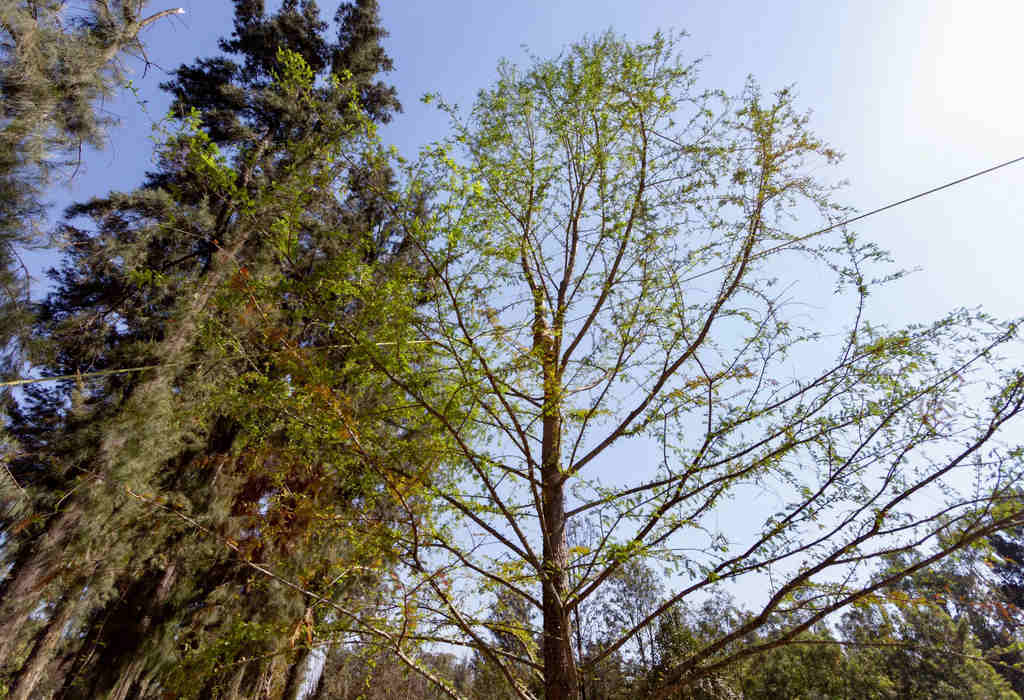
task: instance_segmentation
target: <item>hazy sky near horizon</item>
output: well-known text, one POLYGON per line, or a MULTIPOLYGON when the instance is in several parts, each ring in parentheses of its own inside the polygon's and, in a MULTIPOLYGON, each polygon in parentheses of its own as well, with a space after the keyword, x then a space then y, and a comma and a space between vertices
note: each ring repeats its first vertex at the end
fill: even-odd
MULTIPOLYGON (((1013 78, 1024 64, 1024 3, 1019 0, 937 0, 755 3, 748 0, 538 2, 383 2, 382 13, 396 67, 393 77, 407 108, 388 135, 405 152, 444 133, 444 123, 416 100, 422 92, 435 91, 464 106, 493 79, 498 59, 527 60, 524 44, 533 55, 553 56, 574 39, 610 28, 633 39, 645 39, 659 29, 684 29, 691 36, 682 46, 693 58, 703 58, 703 86, 737 93, 751 74, 768 91, 795 84, 800 106, 813 111, 811 128, 847 156, 837 169, 821 176, 852 183, 838 198, 863 212, 1024 153, 1024 99, 1013 78)), ((923 269, 890 292, 910 308, 905 314, 893 309, 893 322, 933 317, 954 306, 983 306, 1001 317, 1024 313, 1017 278, 1024 251, 1022 238, 1024 163, 864 221, 855 227, 861 234, 891 250, 899 266, 923 269)), ((799 232, 815 230, 820 221, 794 222, 799 232)))

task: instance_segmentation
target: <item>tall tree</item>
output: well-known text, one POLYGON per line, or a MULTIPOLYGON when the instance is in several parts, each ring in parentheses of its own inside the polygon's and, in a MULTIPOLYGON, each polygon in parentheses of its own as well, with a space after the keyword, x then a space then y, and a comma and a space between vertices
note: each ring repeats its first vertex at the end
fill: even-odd
MULTIPOLYGON (((898 600, 918 605, 931 604, 958 625, 967 625, 981 654, 1018 694, 1024 692, 1024 673, 1021 669, 1022 654, 1019 648, 1024 620, 1024 599, 1020 596, 1021 566, 1024 560, 1020 543, 1021 529, 1016 527, 994 534, 973 547, 902 580, 892 590, 898 600)), ((905 566, 908 556, 897 556, 897 566, 905 566)))
POLYGON ((40 243, 37 233, 43 223, 45 187, 61 174, 70 174, 81 165, 83 147, 102 147, 111 119, 98 113, 99 102, 124 85, 123 58, 128 55, 145 55, 140 33, 155 21, 184 10, 167 9, 147 15, 148 0, 96 0, 84 8, 69 6, 65 0, 3 0, 0 4, 0 94, 3 125, 0 129, 0 342, 10 350, 10 342, 28 323, 29 278, 17 254, 20 247, 40 243))
POLYGON ((1024 653, 1018 648, 1024 636, 1024 528, 1016 527, 990 536, 989 541, 994 557, 991 565, 995 580, 994 590, 983 598, 982 607, 964 606, 969 613, 973 629, 986 653, 994 657, 994 668, 1008 680, 1017 694, 1024 694, 1024 653))
MULTIPOLYGON (((667 612, 725 579, 753 577, 772 582, 758 608, 666 669, 653 698, 665 698, 739 661, 788 642, 866 594, 1024 517, 1011 494, 1022 474, 1021 450, 1005 448, 996 439, 1024 411, 1024 373, 997 360, 1000 348, 1016 339, 1016 326, 962 310, 931 324, 892 331, 868 322, 869 293, 890 277, 883 252, 844 230, 811 237, 792 232, 792 216, 817 211, 830 224, 846 213, 811 173, 840 156, 810 133, 788 90, 765 96, 753 83, 733 98, 695 88, 696 66, 681 61, 671 36, 634 45, 608 33, 574 44, 555 60, 536 60, 524 70, 506 64, 464 120, 452 109, 454 134, 421 168, 443 191, 428 218, 410 216, 406 226, 426 263, 434 294, 421 338, 436 344, 443 370, 427 381, 399 354, 372 350, 358 324, 346 327, 352 342, 364 346, 382 381, 402 387, 411 402, 443 424, 466 471, 460 480, 419 480, 435 501, 435 522, 406 533, 399 576, 405 604, 417 614, 401 620, 478 650, 524 699, 533 696, 514 668, 535 667, 547 700, 576 699, 584 676, 667 612), (573 653, 573 611, 641 557, 675 567, 681 579, 660 605, 587 660, 573 653), (542 622, 541 661, 509 657, 489 640, 487 610, 497 587, 535 607, 542 622), (832 273, 851 315, 838 337, 804 325, 791 308, 791 274, 802 268, 832 273), (893 550, 911 550, 941 534, 944 545, 933 555, 881 576, 864 564, 893 550), (723 505, 760 491, 780 494, 781 508, 748 508, 746 518, 723 517, 723 505), (571 522, 590 520, 599 533, 597 547, 570 549, 566 534, 571 522), (750 645, 736 645, 784 614, 786 623, 750 645), (472 405, 470 415, 452 415, 452 405, 472 405), (634 438, 651 446, 648 460, 634 438)), ((380 304, 380 290, 354 279, 350 287, 368 308, 380 304)))
MULTIPOLYGON (((350 421, 371 409, 382 388, 361 383, 344 350, 324 336, 329 319, 312 317, 307 297, 331 298, 336 312, 359 313, 316 280, 354 260, 397 286, 409 261, 378 203, 391 179, 372 149, 372 125, 399 107, 392 90, 371 79, 391 63, 380 49, 376 2, 365 0, 338 9, 336 40, 328 40, 315 2, 288 2, 269 16, 260 2, 237 1, 234 35, 220 45, 226 55, 180 68, 170 84, 180 125, 159 153, 159 168, 139 190, 77 205, 68 214, 93 225, 64 229, 73 244, 66 266, 54 275, 58 289, 40 308, 37 332, 49 342, 39 369, 53 375, 84 373, 85 379, 35 391, 30 407, 15 416, 15 428, 33 448, 12 465, 19 480, 41 491, 36 517, 12 535, 23 545, 3 596, 4 644, 30 654, 5 654, 15 665, 15 693, 32 693, 41 667, 58 683, 55 650, 43 643, 65 628, 56 612, 35 642, 16 632, 39 602, 80 601, 73 615, 82 644, 65 656, 66 692, 71 697, 154 695, 175 682, 181 695, 230 692, 269 697, 293 687, 302 652, 282 629, 339 622, 338 601, 356 596, 372 579, 365 564, 381 554, 371 543, 387 524, 386 514, 374 502, 378 482, 337 451, 313 450, 299 431, 311 411, 323 411, 332 391, 348 399, 350 421), (297 588, 316 589, 320 599, 254 576, 252 564, 276 570, 297 588), (329 359, 330 371, 310 375, 303 352, 329 359), (265 368, 270 376, 253 382, 252 367, 265 368), (101 373, 155 365, 149 372, 101 373), (337 526, 351 521, 360 538, 337 526), (245 662, 259 648, 264 660, 245 662)), ((386 321, 377 325, 382 334, 402 332, 386 321)))

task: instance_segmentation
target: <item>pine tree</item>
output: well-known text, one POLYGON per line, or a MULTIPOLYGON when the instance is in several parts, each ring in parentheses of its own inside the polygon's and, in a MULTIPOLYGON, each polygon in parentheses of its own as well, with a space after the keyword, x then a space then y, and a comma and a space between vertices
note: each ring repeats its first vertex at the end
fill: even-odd
MULTIPOLYGON (((33 390, 26 408, 14 414, 14 430, 33 449, 11 464, 17 478, 40 494, 34 516, 8 531, 21 547, 1 605, 5 658, 14 659, 14 693, 52 691, 63 682, 65 697, 143 697, 173 685, 180 694, 277 696, 297 679, 301 644, 319 623, 341 625, 337 612, 254 573, 245 560, 261 563, 330 596, 357 604, 372 575, 338 576, 338 568, 368 572, 361 559, 378 556, 373 539, 389 518, 379 483, 354 457, 303 439, 301 411, 335 410, 345 423, 386 398, 380 388, 366 386, 341 343, 331 341, 329 314, 362 314, 316 281, 343 276, 345 266, 364 265, 400 285, 417 277, 413 259, 387 220, 390 176, 366 136, 399 107, 393 91, 372 79, 391 64, 380 48, 376 2, 365 0, 338 9, 336 40, 328 41, 315 2, 288 2, 270 16, 259 1, 237 0, 234 34, 220 45, 225 55, 181 67, 168 85, 179 126, 160 153, 157 170, 140 189, 74 206, 62 233, 73 242, 68 260, 53 276, 58 288, 39 308, 36 333, 48 350, 39 367, 53 376, 160 364, 157 370, 96 377, 33 390), (17 632, 41 603, 54 610, 36 642, 17 632), (80 646, 50 644, 57 626, 73 625, 80 646), (362 512, 359 539, 331 531, 362 512), (38 686, 37 668, 47 668, 47 687, 38 686), (320 353, 314 365, 304 355, 320 353)), ((401 329, 377 321, 381 335, 400 337, 401 329)))
POLYGON ((74 175, 81 164, 83 147, 103 147, 107 128, 112 120, 99 112, 99 102, 124 85, 123 55, 145 55, 139 32, 154 22, 182 10, 165 10, 146 16, 147 0, 96 0, 83 9, 70 7, 62 0, 1 0, 0 5, 0 151, 0 342, 10 351, 10 341, 24 331, 30 319, 28 312, 29 278, 17 252, 20 247, 40 243, 37 233, 45 213, 44 189, 58 177, 74 175))
POLYGON ((985 608, 971 616, 972 627, 986 653, 993 661, 993 666, 1010 684, 1016 693, 1024 695, 1024 653, 1019 648, 1024 632, 1024 528, 1017 527, 989 537, 989 542, 995 555, 991 564, 992 571, 996 578, 995 585, 990 589, 985 608))

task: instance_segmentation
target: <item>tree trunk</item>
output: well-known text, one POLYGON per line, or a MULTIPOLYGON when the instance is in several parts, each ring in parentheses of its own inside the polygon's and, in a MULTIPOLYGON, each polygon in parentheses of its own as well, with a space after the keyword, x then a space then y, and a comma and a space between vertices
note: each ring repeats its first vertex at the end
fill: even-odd
POLYGON ((284 687, 284 675, 287 670, 285 658, 280 654, 275 654, 263 662, 263 667, 252 696, 259 700, 278 700, 283 697, 284 687))
POLYGON ((138 690, 135 696, 137 698, 164 697, 160 695, 151 694, 150 690, 154 683, 154 677, 151 675, 145 675, 138 683, 138 690))
MULTIPOLYGON (((177 578, 177 562, 172 560, 165 570, 147 612, 141 620, 135 633, 136 647, 134 651, 140 652, 153 625, 155 615, 163 616, 162 606, 166 601, 177 578)), ((136 656, 122 670, 108 700, 126 700, 132 696, 131 691, 138 681, 145 669, 145 658, 136 656)))
POLYGON ((307 662, 310 655, 309 651, 301 651, 294 659, 288 670, 286 683, 284 692, 282 696, 283 700, 296 700, 306 674, 307 662))
POLYGON ((546 700, 577 700, 579 696, 579 683, 572 647, 572 626, 565 604, 568 588, 568 547, 566 535, 565 478, 561 468, 561 379, 557 370, 558 358, 557 341, 543 329, 535 335, 535 348, 542 359, 545 391, 541 464, 543 523, 543 562, 542 583, 544 684, 546 700))
POLYGON ((565 536, 564 490, 560 478, 555 480, 557 485, 549 486, 550 478, 546 474, 543 478, 543 501, 546 529, 543 556, 544 571, 543 590, 543 639, 545 694, 546 700, 576 700, 578 696, 578 680, 571 645, 571 624, 564 603, 568 589, 567 580, 568 549, 565 536))
POLYGON ((20 638, 19 634, 24 627, 30 615, 40 602, 39 592, 46 584, 58 563, 60 554, 67 537, 73 531, 79 509, 70 506, 61 513, 35 545, 28 545, 30 553, 17 565, 3 590, 0 605, 0 664, 10 658, 20 638))
POLYGON ((59 643, 68 624, 76 616, 83 597, 81 591, 76 590, 61 600, 42 634, 36 643, 15 679, 9 696, 10 700, 27 700, 33 696, 34 689, 53 660, 59 643))
POLYGON ((226 696, 228 700, 242 700, 243 696, 241 691, 242 685, 248 665, 248 663, 240 663, 238 668, 234 675, 228 692, 226 696))
POLYGON ((143 670, 144 664, 143 659, 137 658, 132 660, 122 671, 109 697, 109 700, 127 700, 130 696, 130 692, 136 683, 143 670))
MULTIPOLYGON (((575 626, 573 631, 576 639, 576 652, 577 656, 582 662, 585 652, 582 638, 579 606, 574 610, 575 616, 575 626)), ((581 700, 588 700, 587 689, 587 682, 584 676, 578 679, 579 685, 579 693, 581 700)))

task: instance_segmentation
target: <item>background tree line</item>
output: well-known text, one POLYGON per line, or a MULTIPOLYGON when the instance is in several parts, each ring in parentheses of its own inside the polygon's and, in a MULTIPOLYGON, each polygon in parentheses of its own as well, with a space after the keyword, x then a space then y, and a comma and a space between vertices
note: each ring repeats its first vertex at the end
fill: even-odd
POLYGON ((375 0, 344 3, 328 24, 313 0, 287 0, 270 13, 261 0, 235 0, 235 22, 218 55, 181 66, 163 86, 175 97, 151 171, 138 188, 73 205, 52 234, 64 253, 45 298, 29 300, 16 246, 35 241, 45 186, 74 165, 80 144, 103 142, 96 101, 120 85, 119 57, 142 50, 139 29, 166 16, 140 2, 94 2, 85 10, 54 1, 2 0, 2 152, 6 375, 53 379, 8 390, 1 514, 0 671, 8 698, 544 697, 548 698, 1015 697, 1020 690, 1021 452, 1003 437, 1024 406, 1024 376, 999 353, 1016 340, 1016 324, 961 310, 931 325, 892 330, 870 324, 868 294, 895 277, 882 252, 841 227, 832 237, 797 237, 786 223, 794 211, 818 211, 830 225, 848 214, 809 173, 839 156, 811 134, 787 91, 765 97, 753 82, 735 97, 697 87, 697 65, 681 61, 671 35, 632 45, 611 33, 583 40, 557 59, 505 67, 467 115, 449 107, 453 136, 410 161, 391 153, 375 134, 401 107, 379 74, 391 70, 375 0), (832 273, 852 312, 838 344, 796 323, 774 261, 789 255, 832 273), (719 528, 708 521, 726 499, 757 483, 785 493, 786 508, 760 521, 719 528), (622 481, 597 470, 611 448, 639 437, 659 447, 664 459, 622 481), (736 603, 721 585, 748 576, 771 581, 767 601, 736 603), (781 371, 791 355, 806 365, 797 378, 781 371))

